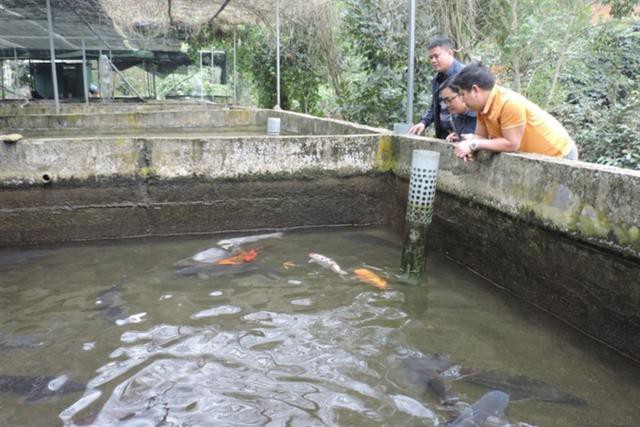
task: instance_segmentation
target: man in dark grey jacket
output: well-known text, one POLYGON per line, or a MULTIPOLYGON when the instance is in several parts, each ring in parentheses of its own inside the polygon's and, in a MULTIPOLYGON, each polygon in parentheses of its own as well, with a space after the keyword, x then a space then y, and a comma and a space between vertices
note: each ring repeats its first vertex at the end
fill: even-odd
POLYGON ((440 92, 442 84, 449 78, 458 73, 464 66, 455 59, 452 43, 446 37, 436 37, 431 42, 428 47, 430 61, 437 74, 432 78, 432 102, 430 107, 426 114, 421 118, 420 122, 410 128, 409 134, 421 135, 430 124, 434 123, 436 138, 445 139, 450 133, 454 132, 449 111, 446 104, 440 97, 440 92))

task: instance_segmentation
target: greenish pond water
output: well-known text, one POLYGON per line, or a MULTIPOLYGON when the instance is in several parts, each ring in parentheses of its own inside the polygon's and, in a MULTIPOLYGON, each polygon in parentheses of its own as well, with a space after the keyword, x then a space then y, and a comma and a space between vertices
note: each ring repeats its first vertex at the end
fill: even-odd
POLYGON ((427 385, 430 376, 407 361, 451 360, 453 365, 530 380, 529 384, 542 384, 586 401, 584 405, 530 400, 510 401, 504 415, 512 425, 563 426, 634 426, 640 418, 640 371, 638 367, 545 314, 531 308, 438 254, 430 254, 425 285, 411 288, 394 279, 400 263, 401 239, 384 228, 299 231, 243 245, 244 249, 257 248, 258 255, 245 275, 219 276, 212 272, 183 276, 173 264, 211 247, 229 235, 62 246, 22 252, 0 250, 0 426, 94 425, 99 426, 324 426, 441 426, 493 388, 453 377, 443 380, 459 403, 445 406, 427 385), (353 271, 364 267, 389 280, 385 291, 355 279, 353 271), (347 274, 342 276, 308 259, 311 251, 334 259, 347 274), (36 376, 47 376, 38 387, 33 385, 36 376))

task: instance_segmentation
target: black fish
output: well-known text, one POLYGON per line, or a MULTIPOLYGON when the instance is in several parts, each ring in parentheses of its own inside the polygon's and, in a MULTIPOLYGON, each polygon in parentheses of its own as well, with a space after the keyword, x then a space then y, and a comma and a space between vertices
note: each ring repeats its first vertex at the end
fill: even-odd
POLYGON ((561 390, 554 385, 522 375, 511 375, 495 371, 480 371, 463 379, 464 381, 508 393, 512 401, 525 400, 538 400, 547 402, 577 405, 587 405, 585 400, 565 392, 561 390))
POLYGON ((405 365, 411 374, 411 380, 425 386, 430 391, 437 397, 441 404, 452 404, 460 399, 450 392, 450 385, 446 378, 440 374, 454 366, 448 356, 439 353, 435 353, 419 358, 408 358, 403 361, 405 365))
POLYGON ((0 332, 0 349, 25 348, 33 348, 42 346, 44 343, 42 340, 35 336, 23 335, 17 335, 7 334, 0 332))
POLYGON ((44 257, 51 254, 51 251, 45 250, 21 250, 19 251, 0 251, 0 270, 7 270, 14 267, 19 264, 25 263, 31 259, 36 258, 44 257))
POLYGON ((586 401, 563 391, 551 384, 522 375, 512 375, 496 371, 487 371, 464 367, 455 364, 445 355, 436 353, 419 358, 411 358, 404 360, 404 364, 409 370, 412 378, 417 379, 439 398, 441 403, 448 404, 458 399, 449 392, 448 380, 463 380, 469 383, 480 385, 492 390, 499 390, 509 394, 511 401, 526 400, 538 400, 547 402, 578 405, 587 405, 586 401))
POLYGON ((510 425, 504 414, 509 402, 509 396, 503 392, 494 390, 487 393, 483 396, 469 408, 464 411, 461 415, 452 422, 446 425, 450 427, 463 427, 492 426, 510 426, 510 425))
POLYGON ((211 265, 202 265, 186 267, 178 270, 175 273, 182 276, 194 276, 194 275, 205 278, 213 278, 227 276, 235 276, 247 274, 255 274, 277 275, 277 271, 266 268, 256 263, 241 263, 243 264, 231 265, 221 265, 217 264, 211 265))
POLYGON ((63 377, 43 376, 2 375, 0 375, 0 392, 17 394, 25 397, 25 400, 31 402, 52 396, 85 390, 86 386, 72 381, 67 380, 63 377))
POLYGON ((100 292, 96 297, 96 310, 103 314, 108 319, 113 322, 126 316, 126 308, 121 301, 119 289, 119 285, 114 285, 109 288, 100 292))

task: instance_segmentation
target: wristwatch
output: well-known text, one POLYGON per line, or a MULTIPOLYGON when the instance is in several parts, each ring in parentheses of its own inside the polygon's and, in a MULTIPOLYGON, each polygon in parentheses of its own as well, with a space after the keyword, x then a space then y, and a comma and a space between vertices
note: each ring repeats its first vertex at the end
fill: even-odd
POLYGON ((476 152, 478 149, 478 145, 477 141, 472 141, 469 143, 469 147, 472 152, 476 152))

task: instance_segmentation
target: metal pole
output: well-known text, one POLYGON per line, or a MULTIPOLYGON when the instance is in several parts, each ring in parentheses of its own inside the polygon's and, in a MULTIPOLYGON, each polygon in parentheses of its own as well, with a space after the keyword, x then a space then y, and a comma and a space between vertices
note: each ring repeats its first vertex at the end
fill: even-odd
POLYGON ((49 40, 51 60, 52 72, 53 85, 54 91, 54 96, 56 108, 56 114, 60 113, 59 96, 58 91, 57 74, 55 60, 55 53, 53 37, 53 33, 52 16, 51 9, 50 0, 46 0, 49 40))
POLYGON ((280 4, 279 0, 276 0, 276 59, 277 81, 277 103, 274 109, 280 109, 281 94, 280 93, 280 4))
POLYGON ((4 80, 4 60, 0 60, 0 85, 2 94, 2 98, 3 100, 5 99, 4 80))
POLYGON ((87 69, 86 56, 85 41, 83 37, 81 41, 82 53, 82 63, 83 81, 84 91, 85 103, 87 104, 89 103, 88 82, 87 69))
POLYGON ((158 99, 157 96, 156 76, 156 63, 152 64, 152 79, 153 95, 154 99, 158 99))
POLYGON ((98 80, 98 85, 100 89, 100 94, 101 102, 105 104, 106 100, 102 95, 102 77, 100 67, 100 59, 102 56, 102 49, 98 49, 98 60, 96 61, 98 80))
POLYGON ((204 102, 204 91, 203 72, 203 53, 204 52, 200 51, 200 86, 201 84, 200 90, 200 94, 201 102, 204 102))
POLYGON ((415 39, 415 0, 409 0, 410 4, 409 9, 409 38, 408 42, 409 46, 408 51, 408 69, 407 106, 407 110, 406 123, 410 124, 413 123, 413 107, 414 85, 414 73, 415 39))
MULTIPOLYGON (((211 52, 211 62, 210 66, 211 70, 211 79, 210 81, 212 87, 215 81, 215 77, 214 72, 215 72, 214 67, 214 51, 212 47, 211 52)), ((211 100, 213 103, 214 99, 213 92, 212 90, 211 96, 211 100)))
POLYGON ((17 51, 15 47, 14 49, 14 79, 13 77, 14 82, 13 89, 14 89, 14 93, 17 93, 18 87, 18 66, 17 51))
POLYGON ((143 60, 142 64, 145 72, 145 77, 146 93, 147 97, 151 97, 151 89, 150 76, 149 69, 146 64, 146 61, 143 60))
POLYGON ((234 45, 233 68, 233 96, 234 104, 237 105, 237 49, 237 41, 236 28, 234 25, 234 33, 233 31, 234 38, 234 42, 233 40, 234 45))

